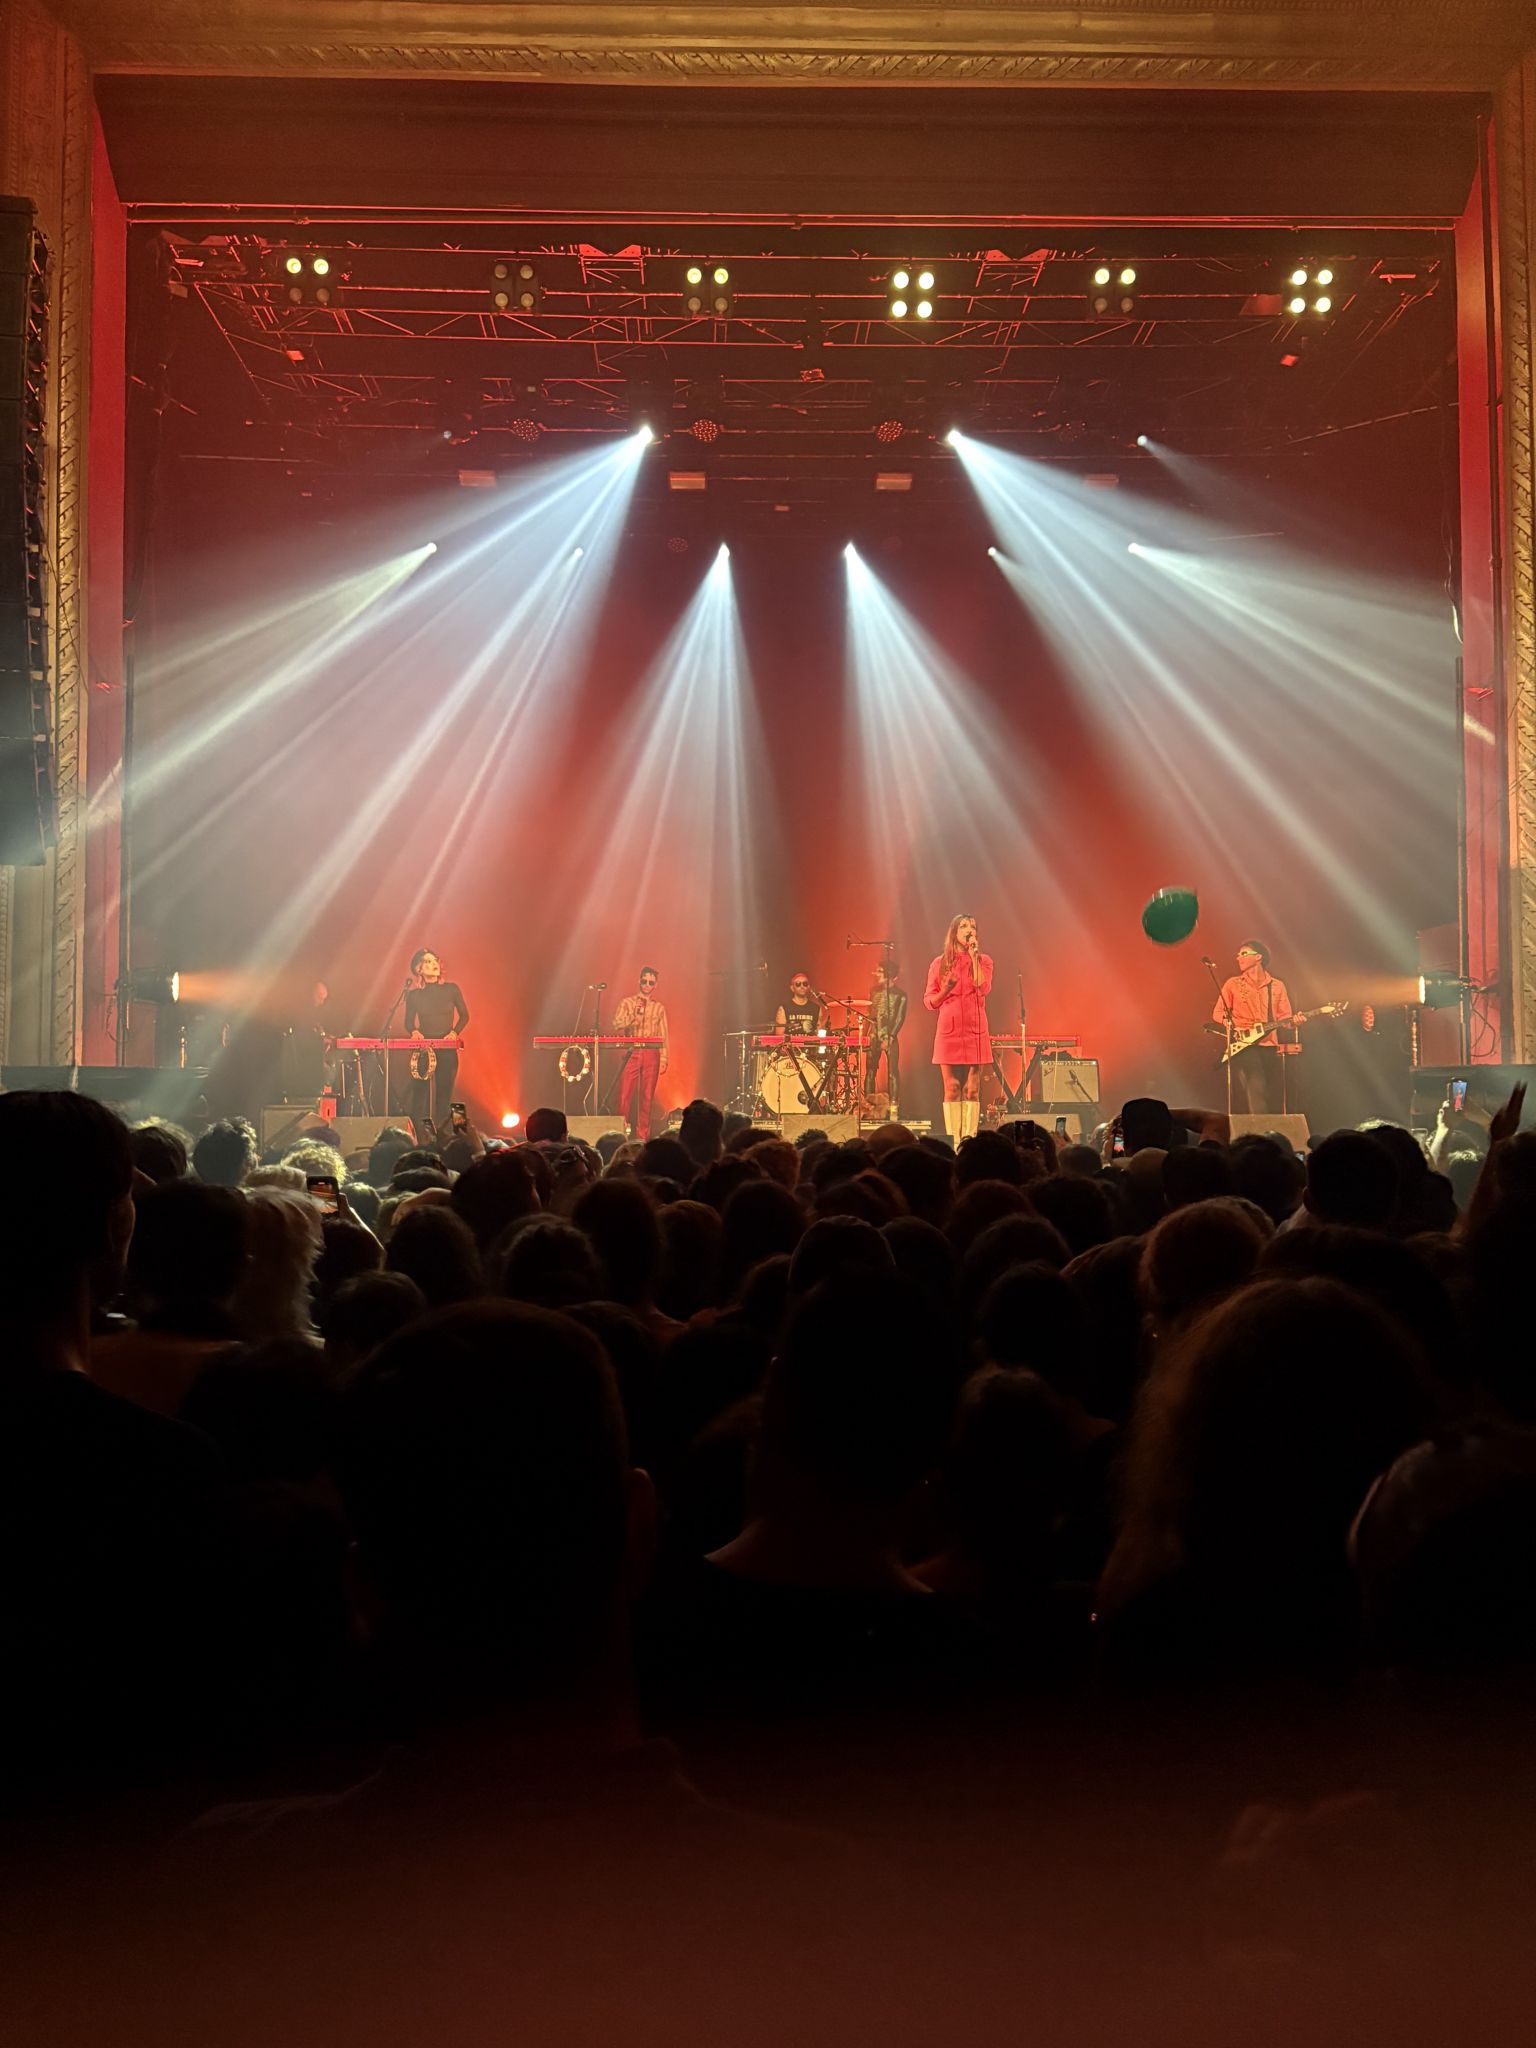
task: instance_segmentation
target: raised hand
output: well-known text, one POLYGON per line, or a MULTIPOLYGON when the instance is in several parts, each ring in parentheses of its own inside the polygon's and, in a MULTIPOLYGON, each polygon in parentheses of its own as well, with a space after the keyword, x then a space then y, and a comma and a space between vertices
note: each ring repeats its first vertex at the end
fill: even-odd
POLYGON ((1495 1145, 1515 1134, 1519 1127, 1526 1092, 1525 1083, 1516 1083, 1507 1101, 1491 1119, 1489 1128, 1490 1146, 1495 1145))

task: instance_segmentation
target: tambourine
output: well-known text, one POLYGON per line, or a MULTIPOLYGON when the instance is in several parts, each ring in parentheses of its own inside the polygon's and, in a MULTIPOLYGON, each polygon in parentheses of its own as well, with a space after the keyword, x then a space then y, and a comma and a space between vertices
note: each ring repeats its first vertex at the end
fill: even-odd
POLYGON ((565 1047, 561 1052, 558 1063, 558 1071, 562 1081, 568 1084, 577 1084, 585 1080, 591 1072, 591 1053, 585 1044, 573 1044, 565 1047), (580 1063, 573 1068, 573 1061, 580 1063))
POLYGON ((412 1051, 409 1066, 410 1079, 419 1083, 426 1082, 432 1079, 437 1069, 437 1053, 435 1048, 429 1046, 412 1051), (424 1051, 426 1063, 424 1069, 421 1064, 424 1051))

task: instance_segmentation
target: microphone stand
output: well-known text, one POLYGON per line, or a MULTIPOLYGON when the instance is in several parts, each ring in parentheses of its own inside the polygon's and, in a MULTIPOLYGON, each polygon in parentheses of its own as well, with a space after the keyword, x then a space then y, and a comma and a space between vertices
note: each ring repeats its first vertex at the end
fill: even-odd
POLYGON ((384 1076, 385 1082, 383 1115, 387 1124, 391 1113, 391 1054, 390 1045, 391 1027, 398 1011, 413 987, 413 977, 408 977, 400 992, 393 1002, 380 1035, 383 1041, 384 1076))
MULTIPOLYGON (((1202 964, 1206 967, 1225 1013, 1225 1034, 1227 1051, 1230 1056, 1234 1028, 1232 1004, 1225 994, 1223 985, 1217 978, 1214 960, 1205 959, 1202 964)), ((1226 1111, 1230 1126, 1232 1107, 1233 1061, 1229 1056, 1224 1063, 1226 1082, 1226 1111)))

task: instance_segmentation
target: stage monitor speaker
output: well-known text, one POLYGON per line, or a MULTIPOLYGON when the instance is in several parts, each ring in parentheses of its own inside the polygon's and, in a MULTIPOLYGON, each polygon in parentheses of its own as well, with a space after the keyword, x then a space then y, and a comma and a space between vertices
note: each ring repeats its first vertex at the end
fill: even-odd
POLYGON ((1099 1073, 1097 1060, 1064 1055, 1054 1056, 1046 1052, 1041 1057, 1035 1084, 1038 1096, 1042 1102, 1054 1104, 1097 1105, 1099 1098, 1099 1073))
POLYGON ((851 1113, 786 1113, 780 1120, 780 1135, 789 1142, 796 1143, 806 1131, 818 1131, 834 1143, 845 1143, 860 1136, 858 1117, 851 1113))
POLYGON ((569 1137, 594 1146, 598 1138, 611 1133, 625 1134, 624 1118, 615 1112, 610 1114, 588 1115, 570 1115, 567 1119, 569 1137))
POLYGON ((405 1129, 414 1136, 414 1127, 409 1117, 339 1116, 328 1120, 320 1116, 311 1102, 305 1105, 281 1104, 263 1106, 260 1115, 260 1142, 263 1153, 280 1147, 286 1149, 300 1142, 304 1133, 311 1131, 321 1132, 348 1159, 370 1149, 387 1126, 405 1129))
POLYGON ((196 1124, 207 1114, 203 1099, 207 1078, 206 1069, 84 1065, 35 1067, 6 1066, 0 1076, 0 1086, 7 1092, 34 1090, 76 1092, 113 1108, 128 1122, 157 1115, 180 1124, 196 1124))
POLYGON ((44 456, 48 424, 46 410, 47 256, 30 200, 0 197, 0 866, 42 865, 56 838, 49 714, 49 618, 44 456))
POLYGON ((1296 1153, 1305 1154, 1309 1140, 1308 1118, 1302 1113, 1234 1113, 1230 1116, 1230 1132, 1233 1139, 1250 1134, 1282 1136, 1296 1153))

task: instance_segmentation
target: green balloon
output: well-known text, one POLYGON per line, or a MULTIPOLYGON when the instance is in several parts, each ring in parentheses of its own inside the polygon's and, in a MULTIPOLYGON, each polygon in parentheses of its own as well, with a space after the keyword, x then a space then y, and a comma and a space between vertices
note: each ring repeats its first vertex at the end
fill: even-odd
POLYGON ((1182 888, 1165 888, 1158 891, 1148 900, 1141 914, 1142 929, 1148 938, 1158 945, 1174 945, 1188 938, 1198 924, 1199 908, 1198 897, 1193 890, 1182 888))

